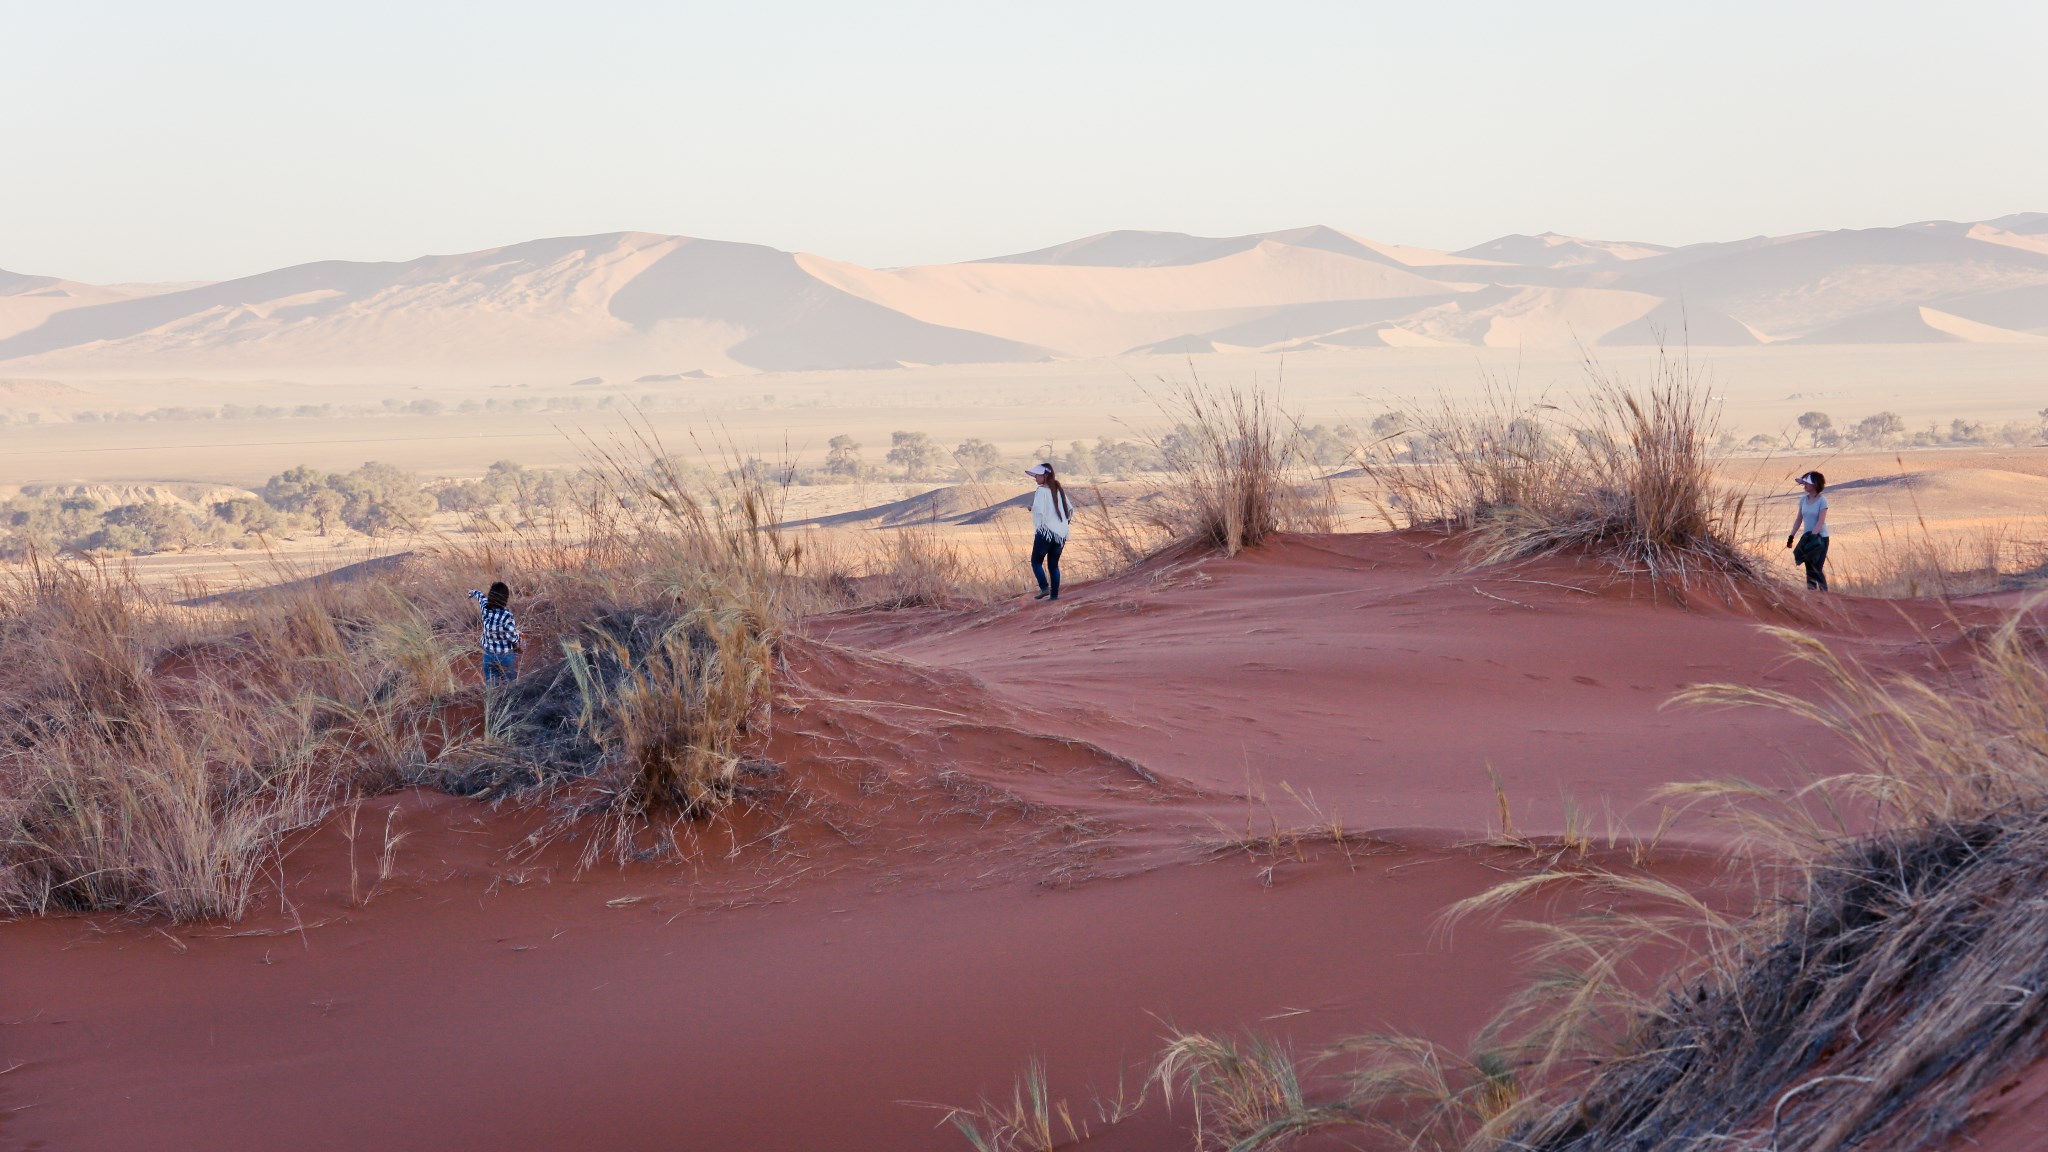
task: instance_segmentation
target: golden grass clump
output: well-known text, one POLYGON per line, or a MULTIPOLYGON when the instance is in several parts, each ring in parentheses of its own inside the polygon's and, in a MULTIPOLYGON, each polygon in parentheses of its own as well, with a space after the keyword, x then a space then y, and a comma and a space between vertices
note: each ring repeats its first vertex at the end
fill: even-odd
POLYGON ((290 832, 318 820, 342 792, 389 766, 403 741, 403 726, 352 723, 413 692, 403 668, 385 663, 362 627, 338 628, 311 603, 315 589, 284 595, 226 638, 117 570, 37 561, 11 587, 0 636, 6 650, 38 655, 0 667, 0 714, 10 735, 0 750, 0 906, 14 913, 139 907, 180 919, 241 916, 252 899, 256 877, 290 832))
POLYGON ((1651 382, 1635 387, 1588 359, 1584 364, 1590 387, 1573 414, 1544 403, 1522 403, 1511 388, 1491 381, 1479 405, 1466 410, 1445 401, 1414 425, 1381 441, 1368 455, 1364 469, 1408 526, 1434 525, 1471 533, 1479 563, 1496 563, 1567 550, 1601 553, 1658 580, 1684 585, 1703 575, 1762 582, 1764 571, 1739 545, 1745 505, 1715 481, 1710 450, 1718 429, 1718 410, 1703 379, 1685 362, 1660 354, 1651 382))
POLYGON ((1176 1096, 1185 1095, 1193 1110, 1195 1147, 1202 1152, 1246 1152, 1279 1146, 1309 1132, 1357 1121, 1347 1102, 1319 1106, 1304 1099, 1300 1072, 1290 1051, 1278 1042, 1255 1034, 1239 1038, 1198 1033, 1178 1033, 1159 1057, 1153 1075, 1170 1107, 1176 1096))
POLYGON ((706 609, 681 618, 601 621, 584 638, 565 641, 566 663, 581 702, 577 726, 598 745, 610 794, 607 834, 591 838, 586 863, 608 838, 622 860, 632 857, 635 835, 650 815, 668 812, 685 819, 714 814, 731 805, 738 795, 744 753, 750 742, 765 738, 769 723, 774 652, 769 636, 736 611, 717 612, 706 609))
POLYGON ((1144 513, 1171 542, 1191 541, 1218 548, 1232 556, 1282 530, 1333 531, 1334 500, 1328 489, 1305 474, 1310 461, 1297 425, 1265 390, 1249 386, 1213 387, 1196 378, 1158 402, 1174 428, 1157 442, 1169 480, 1143 507, 1144 513))
POLYGON ((974 1108, 948 1108, 945 1118, 977 1152, 1047 1152, 1082 1141, 1089 1134, 1086 1122, 1077 1123, 1066 1101, 1052 1099, 1043 1063, 1033 1059, 1015 1082, 1008 1100, 982 1098, 974 1108))
POLYGON ((1022 584, 1013 571, 1007 580, 996 568, 1002 561, 986 562, 933 524, 916 524, 869 533, 867 553, 856 567, 866 572, 858 599, 863 606, 901 608, 939 606, 958 599, 984 600, 1020 590, 1022 584))

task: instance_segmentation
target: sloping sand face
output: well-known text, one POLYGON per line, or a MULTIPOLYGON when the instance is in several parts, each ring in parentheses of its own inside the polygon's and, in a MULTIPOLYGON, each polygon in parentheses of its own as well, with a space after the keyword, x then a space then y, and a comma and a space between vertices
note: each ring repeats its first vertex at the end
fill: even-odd
MULTIPOLYGON (((0 994, 2 1147, 165 1149, 961 1148, 924 1102, 970 1103, 1040 1056, 1078 1114, 1138 1081, 1166 1026, 1275 1031, 1305 1049, 1359 1031, 1397 1027, 1462 1047, 1516 981, 1515 941, 1481 924, 1445 940, 1431 930, 1441 908, 1531 864, 1530 853, 1482 847, 1498 807, 1485 770, 1499 770, 1520 833, 1565 831, 1568 793, 1597 843, 1657 825, 1646 795, 1665 781, 1734 776, 1786 782, 1803 766, 1840 767, 1837 748, 1783 716, 1663 709, 1673 689, 1709 679, 1802 688, 1752 613, 1698 593, 1685 608, 1590 561, 1471 573, 1433 536, 1290 537, 1232 560, 1186 555, 1073 591, 1060 602, 826 617, 788 647, 789 678, 771 747, 781 799, 704 833, 696 859, 574 873, 572 844, 508 859, 538 816, 441 796, 400 794, 320 829, 293 852, 271 911, 242 925, 163 928, 101 916, 0 925, 9 970, 0 994), (393 876, 378 876, 387 816, 399 842, 393 876), (1280 827, 1279 851, 1230 844, 1280 827), (1341 846, 1316 839, 1336 819, 1349 831, 1341 846)), ((1838 600, 1806 623, 1884 667, 1919 667, 1975 616, 1838 600)), ((1695 822, 1665 841, 1658 866, 1689 885, 1712 885, 1718 830, 1695 822)), ((1090 1147, 1170 1149, 1188 1139, 1154 1102, 1090 1147)))

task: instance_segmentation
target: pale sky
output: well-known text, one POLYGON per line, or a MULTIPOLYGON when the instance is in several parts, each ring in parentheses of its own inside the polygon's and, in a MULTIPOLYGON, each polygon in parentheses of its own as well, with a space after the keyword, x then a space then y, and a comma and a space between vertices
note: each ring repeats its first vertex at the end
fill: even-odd
POLYGON ((634 229, 748 241, 881 266, 1003 255, 1118 227, 1229 234, 1323 223, 1383 240, 1457 249, 1510 232, 1555 232, 1668 243, 2048 210, 2048 3, 1361 3, 1357 2, 705 3, 70 3, 0 0, 0 269, 94 281, 220 279, 318 259, 395 260, 561 235, 634 229))

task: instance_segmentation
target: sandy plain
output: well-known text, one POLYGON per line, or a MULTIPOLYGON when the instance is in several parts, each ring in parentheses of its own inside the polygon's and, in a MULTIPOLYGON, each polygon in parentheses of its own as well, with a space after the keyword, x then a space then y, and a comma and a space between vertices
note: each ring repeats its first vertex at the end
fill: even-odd
MULTIPOLYGON (((1260 384, 1276 388, 1288 408, 1310 422, 1359 421, 1391 409, 1475 396, 1491 381, 1512 383, 1523 396, 1565 401, 1585 384, 1584 364, 1574 352, 1389 348, 1117 358, 1046 363, 756 374, 653 384, 514 386, 423 371, 390 375, 268 374, 250 377, 147 378, 38 373, 87 394, 62 406, 137 411, 173 405, 362 404, 429 399, 444 405, 443 415, 92 423, 15 423, 0 429, 0 486, 36 482, 197 480, 246 486, 296 463, 346 469, 372 457, 432 476, 471 475, 506 457, 536 467, 579 463, 588 439, 612 436, 621 422, 608 413, 562 411, 467 415, 454 410, 468 400, 647 403, 647 419, 675 451, 686 451, 691 435, 772 458, 783 451, 816 459, 834 434, 853 434, 874 460, 894 429, 927 431, 947 446, 977 436, 1012 454, 1161 430, 1154 397, 1195 376, 1222 385, 1260 384)), ((1691 358, 1725 405, 1723 427, 1739 436, 1793 434, 1800 412, 1826 410, 1840 427, 1882 410, 1897 412, 1911 429, 1959 418, 1981 421, 2033 420, 2048 400, 2048 351, 2033 345, 1865 345, 1710 349, 1691 358)), ((1599 348, 1596 362, 1623 379, 1648 377, 1655 350, 1599 348)))

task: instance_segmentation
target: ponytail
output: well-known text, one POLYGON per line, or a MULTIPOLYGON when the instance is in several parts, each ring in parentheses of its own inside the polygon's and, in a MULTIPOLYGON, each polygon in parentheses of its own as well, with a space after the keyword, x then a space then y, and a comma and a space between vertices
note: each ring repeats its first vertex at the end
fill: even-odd
POLYGON ((1065 496, 1064 491, 1054 471, 1048 464, 1045 479, 1046 485, 1053 495, 1055 510, 1062 520, 1072 521, 1073 516, 1073 507, 1070 499, 1065 496))

